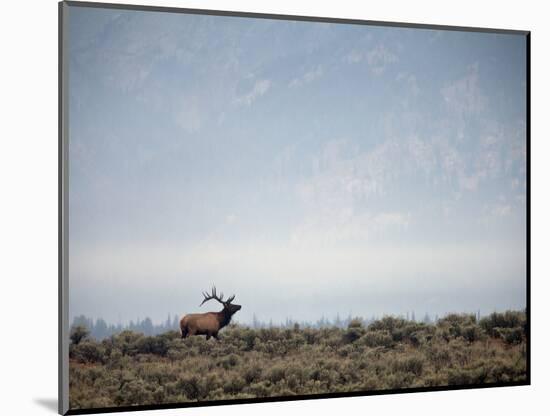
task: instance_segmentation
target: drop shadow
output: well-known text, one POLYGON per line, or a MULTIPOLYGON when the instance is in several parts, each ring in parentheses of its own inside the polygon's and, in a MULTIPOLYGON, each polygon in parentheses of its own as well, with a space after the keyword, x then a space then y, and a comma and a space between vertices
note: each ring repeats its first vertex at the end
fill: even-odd
POLYGON ((35 397, 34 402, 42 406, 42 407, 55 413, 57 413, 58 409, 58 402, 57 398, 36 398, 35 397))

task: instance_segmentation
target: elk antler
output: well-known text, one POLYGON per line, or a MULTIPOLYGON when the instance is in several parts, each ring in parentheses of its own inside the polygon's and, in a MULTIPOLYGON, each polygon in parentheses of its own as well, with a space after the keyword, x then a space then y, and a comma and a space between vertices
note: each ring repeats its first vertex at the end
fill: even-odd
POLYGON ((226 302, 225 300, 225 304, 229 304, 234 300, 235 296, 236 295, 234 295, 230 296, 227 300, 226 302))
POLYGON ((220 294, 219 298, 216 293, 216 289, 214 285, 212 288, 212 292, 213 293, 209 294, 206 292, 201 293, 203 294, 204 298, 202 302, 199 306, 212 299, 216 300, 221 303, 225 305, 226 302, 223 301, 223 293, 220 293, 220 294))

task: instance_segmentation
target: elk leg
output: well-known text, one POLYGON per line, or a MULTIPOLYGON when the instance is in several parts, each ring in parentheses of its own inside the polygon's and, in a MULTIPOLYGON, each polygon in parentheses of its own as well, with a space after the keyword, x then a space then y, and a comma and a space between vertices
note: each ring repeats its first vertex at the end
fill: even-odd
POLYGON ((213 337, 218 341, 220 341, 220 337, 219 337, 218 333, 215 333, 214 335, 213 333, 213 337))
POLYGON ((210 334, 206 334, 206 340, 209 340, 211 336, 210 334))

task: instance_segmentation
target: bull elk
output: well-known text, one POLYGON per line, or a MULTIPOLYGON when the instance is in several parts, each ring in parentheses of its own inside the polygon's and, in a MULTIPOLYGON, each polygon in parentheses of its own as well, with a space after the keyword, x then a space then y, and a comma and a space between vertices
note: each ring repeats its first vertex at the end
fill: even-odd
POLYGON ((189 314, 182 317, 180 321, 181 337, 183 338, 194 335, 206 335, 207 340, 213 337, 218 340, 218 332, 224 327, 229 324, 233 315, 241 309, 241 305, 233 304, 235 295, 230 296, 225 302, 223 299, 223 292, 218 297, 215 286, 210 294, 203 292, 204 299, 199 306, 201 306, 206 302, 213 299, 217 301, 223 305, 223 309, 219 312, 210 312, 193 314, 189 314))

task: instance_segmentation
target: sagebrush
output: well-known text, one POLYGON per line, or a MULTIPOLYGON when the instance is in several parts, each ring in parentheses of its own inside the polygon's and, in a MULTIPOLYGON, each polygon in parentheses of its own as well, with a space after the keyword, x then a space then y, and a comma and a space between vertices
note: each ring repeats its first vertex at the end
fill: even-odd
POLYGON ((476 322, 475 315, 451 314, 433 324, 420 323, 388 316, 365 327, 360 320, 352 320, 347 328, 300 328, 297 324, 291 329, 272 328, 254 329, 232 324, 222 331, 220 341, 197 336, 181 340, 180 333, 172 331, 154 337, 126 331, 99 342, 85 337, 86 332, 80 327, 70 347, 70 405, 71 409, 139 405, 313 394, 491 383, 521 382, 526 380, 526 317, 524 312, 509 311, 505 313, 495 313, 476 322))

